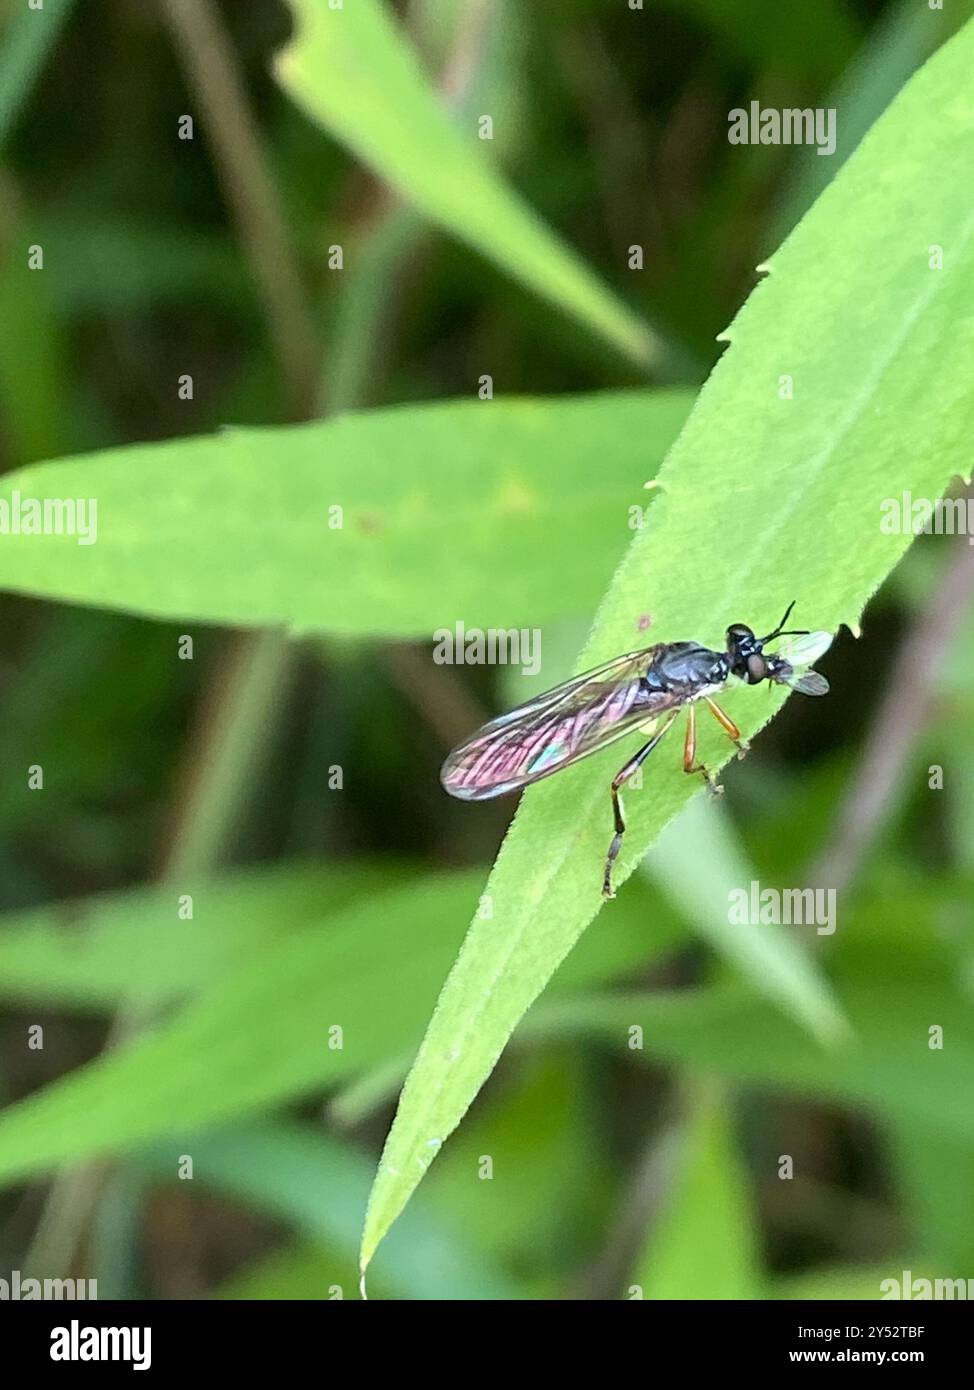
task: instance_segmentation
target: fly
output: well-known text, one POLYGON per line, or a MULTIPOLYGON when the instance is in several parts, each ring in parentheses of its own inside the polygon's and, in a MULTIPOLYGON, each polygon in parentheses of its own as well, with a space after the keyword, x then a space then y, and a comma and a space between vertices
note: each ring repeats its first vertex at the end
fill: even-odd
POLYGON ((620 791, 666 734, 685 705, 688 714, 683 753, 683 770, 689 774, 701 774, 714 792, 721 790, 712 773, 696 759, 696 702, 702 699, 742 756, 748 750, 738 727, 712 697, 736 680, 753 686, 767 680, 816 697, 828 693, 828 681, 818 672, 806 669, 829 649, 833 637, 825 631, 784 631, 795 601, 791 602, 776 630, 759 639, 747 625, 735 623, 726 630, 726 651, 718 652, 691 641, 659 644, 623 655, 572 679, 494 719, 451 752, 440 771, 444 790, 462 800, 484 800, 515 791, 553 774, 639 728, 651 736, 615 775, 610 787, 615 832, 607 853, 602 890, 604 898, 614 897, 611 876, 625 830, 620 791), (773 653, 764 652, 765 645, 781 637, 792 638, 773 653))

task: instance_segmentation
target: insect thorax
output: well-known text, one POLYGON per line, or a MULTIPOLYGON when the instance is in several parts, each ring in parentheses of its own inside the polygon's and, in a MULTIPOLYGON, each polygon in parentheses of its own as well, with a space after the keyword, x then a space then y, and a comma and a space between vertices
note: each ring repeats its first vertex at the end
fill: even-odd
POLYGON ((663 689, 681 694, 685 700, 699 698, 722 687, 728 679, 729 669, 726 655, 691 642, 668 644, 656 657, 648 670, 646 680, 650 688, 663 689))

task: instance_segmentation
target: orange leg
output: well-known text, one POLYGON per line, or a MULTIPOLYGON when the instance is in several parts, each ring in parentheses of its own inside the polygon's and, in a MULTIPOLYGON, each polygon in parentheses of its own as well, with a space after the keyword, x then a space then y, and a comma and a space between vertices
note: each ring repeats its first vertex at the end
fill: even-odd
POLYGON ((688 774, 702 773, 712 793, 718 794, 723 790, 713 775, 703 764, 695 762, 696 754, 696 721, 694 704, 690 703, 687 708, 687 722, 684 746, 683 765, 684 772, 688 774))
POLYGON ((743 757, 749 749, 749 744, 742 740, 739 728, 720 706, 709 697, 705 697, 707 705, 718 722, 738 748, 738 756, 743 757))

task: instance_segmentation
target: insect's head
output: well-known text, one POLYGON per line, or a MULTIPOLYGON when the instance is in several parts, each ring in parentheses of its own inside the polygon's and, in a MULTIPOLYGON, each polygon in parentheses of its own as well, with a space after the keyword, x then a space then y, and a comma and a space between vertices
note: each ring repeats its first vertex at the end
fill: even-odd
POLYGON ((732 674, 752 685, 757 684, 766 679, 779 681, 793 669, 783 658, 764 654, 764 648, 767 643, 783 635, 809 635, 804 631, 785 632, 785 624, 795 604, 793 599, 775 631, 759 638, 746 624, 733 624, 727 630, 727 656, 732 674))

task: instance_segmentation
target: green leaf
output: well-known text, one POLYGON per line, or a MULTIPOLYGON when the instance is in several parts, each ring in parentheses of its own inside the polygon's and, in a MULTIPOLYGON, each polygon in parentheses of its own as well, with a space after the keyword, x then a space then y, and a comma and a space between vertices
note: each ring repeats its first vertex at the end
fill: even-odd
MULTIPOLYGON (((180 1136, 178 1141, 159 1142, 133 1155, 130 1164, 138 1174, 174 1180, 183 1153, 193 1157, 193 1185, 244 1201, 249 1208, 287 1222, 294 1229, 335 1251, 343 1297, 359 1296, 355 1254, 361 1212, 369 1188, 370 1164, 364 1155, 309 1126, 278 1119, 218 1131, 180 1136)), ((415 1220, 404 1227, 390 1244, 377 1271, 377 1286, 392 1296, 425 1299, 476 1299, 524 1298, 524 1287, 507 1275, 489 1253, 475 1250, 457 1222, 448 1221, 428 1202, 415 1211, 415 1220)), ((329 1297, 326 1285, 304 1296, 329 1297)))
POLYGON ((414 881, 405 889, 371 897, 253 953, 250 959, 131 1046, 106 1055, 3 1112, 0 1118, 0 1176, 122 1148, 164 1133, 227 1121, 275 1102, 333 1085, 413 1043, 435 996, 436 981, 455 949, 460 933, 457 924, 476 901, 470 874, 414 881), (336 1048, 330 1028, 343 1029, 342 1046, 336 1048), (371 954, 381 949, 382 968, 372 966, 371 954))
POLYGON ((297 1240, 259 1257, 216 1287, 211 1297, 223 1300, 251 1302, 334 1299, 339 1288, 343 1298, 348 1280, 346 1262, 342 1256, 320 1242, 297 1240))
MULTIPOLYGON (((388 891, 407 875, 405 867, 376 865, 294 864, 235 873, 211 881, 189 882, 179 887, 136 889, 9 914, 0 918, 0 999, 97 1010, 114 1009, 127 1002, 159 1007, 192 991, 215 984, 254 953, 308 925, 320 923, 325 905, 330 914, 342 910, 354 897, 388 891), (193 899, 193 916, 188 919, 181 913, 181 901, 187 895, 193 899)), ((472 900, 479 880, 472 871, 467 877, 472 900)))
MULTIPOLYGON (((151 941, 170 922, 167 953, 193 948, 178 932, 172 902, 133 894, 90 924, 101 939, 82 976, 81 989, 108 991, 117 986, 118 960, 132 963, 143 949, 161 971, 163 997, 196 982, 210 986, 132 1045, 106 1054, 0 1114, 0 1178, 123 1149, 166 1133, 229 1121, 279 1101, 339 1086, 414 1051, 438 987, 459 945, 463 921, 477 903, 477 872, 417 876, 401 886, 372 891, 321 920, 306 923, 308 882, 235 884, 214 893, 209 934, 206 897, 198 900, 194 925, 204 937, 192 968, 182 973, 151 941), (266 934, 245 928, 238 953, 226 939, 234 903, 271 916, 266 934), (287 903, 293 906, 297 929, 287 930, 287 903), (341 1046, 335 1046, 334 1026, 342 1028, 341 1046), (144 919, 134 914, 141 902, 148 908, 144 919)), ((577 955, 556 985, 565 992, 608 979, 645 961, 673 936, 673 924, 648 941, 643 926, 651 896, 635 894, 631 903, 617 904, 601 937, 577 955)), ((56 944, 49 940, 34 964, 50 961, 55 972, 66 973, 56 944)), ((333 879, 337 903, 355 882, 355 870, 333 879)), ((143 1000, 149 991, 141 970, 134 966, 134 986, 143 1000)), ((358 872, 358 891, 368 888, 368 870, 358 872)))
POLYGON ((855 47, 858 33, 847 8, 840 0, 821 0, 817 4, 790 8, 785 23, 777 0, 686 0, 686 9, 715 30, 735 51, 735 58, 745 60, 756 67, 819 81, 840 70, 855 47))
POLYGON ((645 487, 690 408, 686 391, 609 393, 570 398, 466 401, 365 412, 305 426, 225 431, 215 436, 122 448, 27 468, 4 477, 3 499, 97 499, 96 543, 81 544, 71 535, 0 534, 0 585, 16 591, 147 615, 245 626, 285 624, 298 631, 430 637, 437 627, 536 625, 561 615, 588 611, 611 572, 628 532, 630 507, 647 505, 645 487))
POLYGON ((755 1234, 756 1223, 744 1165, 736 1147, 729 1108, 720 1088, 712 1083, 697 1083, 691 1090, 688 1113, 668 1168, 670 1191, 633 1270, 632 1283, 640 1289, 643 1299, 750 1299, 763 1297, 764 1278, 755 1234))
POLYGON ((219 306, 228 306, 236 317, 253 312, 255 295, 245 262, 236 246, 219 235, 174 224, 73 210, 57 215, 46 213, 31 241, 56 248, 56 254, 47 256, 44 278, 49 281, 49 296, 62 318, 158 311, 171 303, 184 304, 189 297, 219 306), (102 272, 107 264, 113 268, 110 277, 102 272))
POLYGON ((0 45, 0 145, 5 144, 35 86, 46 61, 58 38, 63 24, 73 8, 74 0, 47 0, 43 7, 29 6, 24 0, 9 20, 0 45))
MULTIPOLYGON (((821 158, 815 146, 799 146, 794 151, 789 188, 775 222, 778 240, 788 231, 835 174, 904 83, 961 24, 972 16, 972 0, 960 0, 944 9, 916 5, 913 0, 898 0, 878 16, 855 56, 821 104, 835 110, 836 149, 833 157, 821 158)), ((803 19, 819 12, 819 5, 802 10, 803 19)), ((775 27, 796 36, 789 24, 775 27)), ((800 33, 799 39, 807 44, 808 36, 800 33)))
MULTIPOLYGON (((427 883, 434 894, 448 881, 473 904, 483 877, 478 869, 430 878, 398 863, 379 861, 355 864, 289 862, 274 867, 239 871, 196 883, 188 879, 178 893, 171 887, 126 890, 0 916, 0 999, 101 1012, 130 1004, 157 1008, 221 982, 230 971, 303 927, 321 927, 356 900, 384 894, 399 889, 408 901, 419 883, 427 883), (180 915, 183 895, 193 898, 193 918, 180 915)), ((611 917, 605 932, 588 939, 565 964, 558 982, 571 989, 618 975, 668 948, 686 933, 682 922, 649 889, 611 917), (659 925, 651 942, 646 940, 640 924, 640 912, 652 909, 659 925)), ((386 966, 385 944, 392 941, 378 920, 356 945, 355 957, 372 965, 378 977, 386 966)), ((423 939, 457 941, 460 927, 446 914, 432 917, 423 939)), ((395 1095, 412 1058, 395 1058, 381 1066, 395 1095)))
MULTIPOLYGON (((905 1215, 912 1246, 925 1252, 927 1263, 935 1264, 941 1272, 952 1271, 959 1275, 970 1272, 974 1258, 974 1235, 968 1222, 958 1220, 958 1213, 964 1211, 974 1184, 974 1142, 969 1138, 962 1142, 947 1140, 941 1133, 931 1133, 910 1122, 893 1125, 892 1154, 904 1200, 905 1215)), ((945 1048, 951 1046, 953 1039, 944 1039, 945 1048)))
POLYGON ((512 190, 490 161, 473 119, 464 128, 454 123, 423 74, 415 55, 381 0, 360 0, 336 10, 315 0, 289 0, 297 29, 290 45, 277 59, 276 74, 289 95, 313 118, 425 214, 638 362, 648 364, 659 356, 659 347, 649 328, 599 282, 587 267, 512 190))
MULTIPOLYGON (((767 632, 792 598, 800 599, 795 619, 817 629, 857 624, 866 603, 912 539, 880 531, 881 501, 910 489, 916 496, 938 497, 953 473, 967 472, 974 407, 974 320, 968 305, 974 267, 974 214, 959 170, 974 163, 974 27, 969 26, 913 79, 774 258, 769 272, 725 335, 730 343, 658 477, 661 491, 602 604, 580 670, 633 647, 641 613, 653 615, 653 639, 719 641, 727 621, 744 620, 767 632), (944 247, 944 269, 930 269, 927 248, 934 242, 944 247), (943 373, 944 344, 949 344, 953 370, 943 373)), ((364 1266, 492 1068, 518 1020, 600 907, 601 873, 610 833, 608 782, 636 744, 595 756, 526 792, 488 885, 494 918, 473 922, 404 1090, 373 1188, 363 1239, 364 1266)), ((673 737, 645 768, 653 792, 632 795, 616 883, 623 883, 659 832, 700 784, 682 775, 673 737)), ((780 707, 786 692, 730 691, 725 706, 748 738, 780 707)), ((716 770, 733 750, 708 718, 698 755, 716 770)))
POLYGON ((843 1103, 968 1144, 974 1140, 974 1109, 971 1078, 974 1074, 974 1033, 967 999, 925 982, 836 983, 837 996, 855 1032, 855 1041, 841 1049, 824 1050, 779 1012, 742 988, 722 986, 705 990, 609 996, 543 1003, 525 1019, 524 1036, 601 1036, 636 1058, 648 1055, 763 1090, 843 1103), (951 1042, 942 1050, 929 1048, 930 1022, 940 1023, 951 1042), (642 1028, 646 1053, 630 1050, 631 1029, 642 1028))
POLYGON ((451 1213, 480 1251, 493 1253, 510 1267, 540 1275, 546 1267, 565 1268, 587 1253, 582 1245, 586 1214, 599 1187, 599 1174, 607 1187, 612 1170, 598 1144, 598 1122, 591 1103, 592 1085, 588 1060, 563 1045, 523 1059, 508 1083, 474 1112, 434 1171, 425 1193, 436 1210, 451 1213), (484 1177, 484 1157, 491 1159, 489 1179, 484 1177))
POLYGON ((833 1042, 844 1033, 844 1024, 826 980, 797 939, 778 926, 754 922, 731 922, 728 910, 731 891, 745 889, 759 877, 737 838, 729 818, 703 798, 694 799, 665 829, 645 859, 643 868, 693 922, 699 934, 751 981, 759 992, 778 1002, 823 1042, 833 1042))
POLYGON ((773 1287, 772 1298, 777 1299, 812 1301, 845 1300, 878 1301, 884 1298, 883 1283, 891 1278, 901 1280, 901 1270, 909 1270, 916 1273, 923 1269, 923 1262, 909 1257, 891 1256, 880 1265, 872 1266, 849 1265, 819 1269, 780 1281, 773 1287))
MULTIPOLYGON (((70 423, 75 401, 68 383, 70 378, 68 341, 60 318, 55 292, 47 273, 28 268, 28 246, 40 240, 28 214, 3 234, 9 247, 0 263, 0 321, 19 325, 17 333, 0 338, 0 403, 11 459, 18 463, 32 462, 65 448, 72 437, 70 423)), ((43 12, 24 11, 23 19, 43 24, 43 12)))

